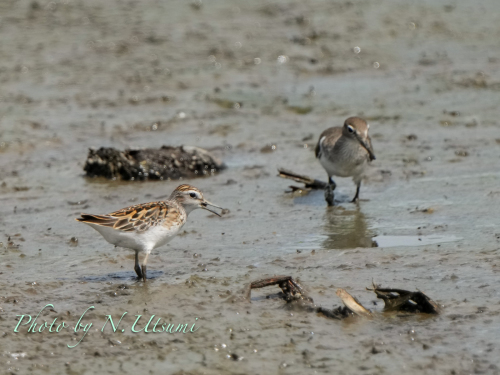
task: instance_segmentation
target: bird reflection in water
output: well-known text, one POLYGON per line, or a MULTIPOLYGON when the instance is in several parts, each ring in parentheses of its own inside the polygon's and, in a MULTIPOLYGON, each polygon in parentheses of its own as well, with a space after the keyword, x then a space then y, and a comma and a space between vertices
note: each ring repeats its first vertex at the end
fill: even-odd
POLYGON ((378 245, 372 239, 375 234, 368 229, 365 217, 358 207, 353 210, 348 210, 340 206, 325 211, 325 223, 323 231, 326 237, 321 246, 326 249, 348 249, 360 247, 375 247, 378 245))

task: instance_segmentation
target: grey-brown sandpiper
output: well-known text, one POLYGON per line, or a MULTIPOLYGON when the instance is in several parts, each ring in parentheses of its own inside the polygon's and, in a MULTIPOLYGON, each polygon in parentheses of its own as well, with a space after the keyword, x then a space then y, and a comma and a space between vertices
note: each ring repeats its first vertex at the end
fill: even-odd
POLYGON ((148 257, 152 250, 166 244, 179 232, 186 222, 188 214, 195 209, 202 208, 220 216, 217 212, 209 208, 209 206, 220 208, 206 200, 200 190, 190 185, 185 184, 179 186, 173 191, 168 200, 141 204, 124 208, 115 212, 105 215, 83 214, 77 220, 89 225, 98 231, 106 241, 117 246, 131 249, 135 251, 135 265, 134 269, 139 279, 146 281, 146 267, 148 257), (139 252, 145 253, 141 268, 139 264, 139 252))
POLYGON ((325 198, 329 206, 334 205, 334 190, 336 185, 331 176, 348 177, 352 177, 357 187, 355 196, 352 202, 356 202, 359 198, 361 181, 369 162, 375 159, 370 137, 368 135, 369 125, 364 119, 357 117, 349 117, 345 122, 343 127, 332 127, 324 131, 320 136, 315 150, 316 156, 328 174, 328 179, 329 183, 325 191, 325 198))

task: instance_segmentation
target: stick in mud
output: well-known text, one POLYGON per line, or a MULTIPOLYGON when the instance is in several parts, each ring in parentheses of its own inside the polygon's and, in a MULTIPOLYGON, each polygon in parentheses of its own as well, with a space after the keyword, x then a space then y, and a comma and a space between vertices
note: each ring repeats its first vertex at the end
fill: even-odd
MULTIPOLYGON (((278 285, 282 291, 282 298, 289 303, 294 303, 294 306, 298 306, 306 311, 320 314, 328 318, 335 319, 343 319, 353 315, 362 316, 371 316, 371 313, 360 304, 358 300, 342 289, 337 290, 337 294, 345 305, 334 309, 328 309, 315 305, 313 300, 301 285, 290 276, 275 276, 273 277, 257 280, 247 285, 240 294, 242 295, 245 300, 250 301, 251 295, 251 290, 274 285, 278 285)), ((233 296, 228 300, 234 301, 233 296)))
MULTIPOLYGON (((296 182, 305 184, 305 188, 312 189, 317 189, 321 190, 326 188, 328 185, 327 183, 322 181, 311 178, 307 176, 297 174, 288 170, 279 167, 278 172, 278 176, 283 178, 290 179, 296 182)), ((293 186, 289 186, 293 191, 298 190, 302 190, 301 188, 293 186)))

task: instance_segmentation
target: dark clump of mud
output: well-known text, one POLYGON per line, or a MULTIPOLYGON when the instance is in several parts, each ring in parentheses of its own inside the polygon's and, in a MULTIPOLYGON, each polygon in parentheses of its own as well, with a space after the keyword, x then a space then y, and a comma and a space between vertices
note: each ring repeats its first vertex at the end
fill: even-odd
POLYGON ((190 146, 173 147, 169 146, 163 146, 158 149, 129 149, 122 151, 112 148, 89 149, 89 151, 84 170, 89 177, 104 177, 110 179, 135 180, 162 180, 208 176, 224 169, 225 165, 206 150, 190 146))

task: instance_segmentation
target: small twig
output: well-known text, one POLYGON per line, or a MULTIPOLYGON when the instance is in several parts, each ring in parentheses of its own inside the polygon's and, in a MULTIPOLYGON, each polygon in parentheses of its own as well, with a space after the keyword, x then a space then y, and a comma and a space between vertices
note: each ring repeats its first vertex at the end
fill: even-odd
MULTIPOLYGON (((307 176, 300 175, 285 169, 279 167, 278 172, 278 176, 283 178, 290 179, 296 182, 305 184, 305 188, 314 189, 325 189, 328 185, 327 183, 322 181, 311 178, 307 176)), ((291 186, 292 191, 298 188, 291 186)))

